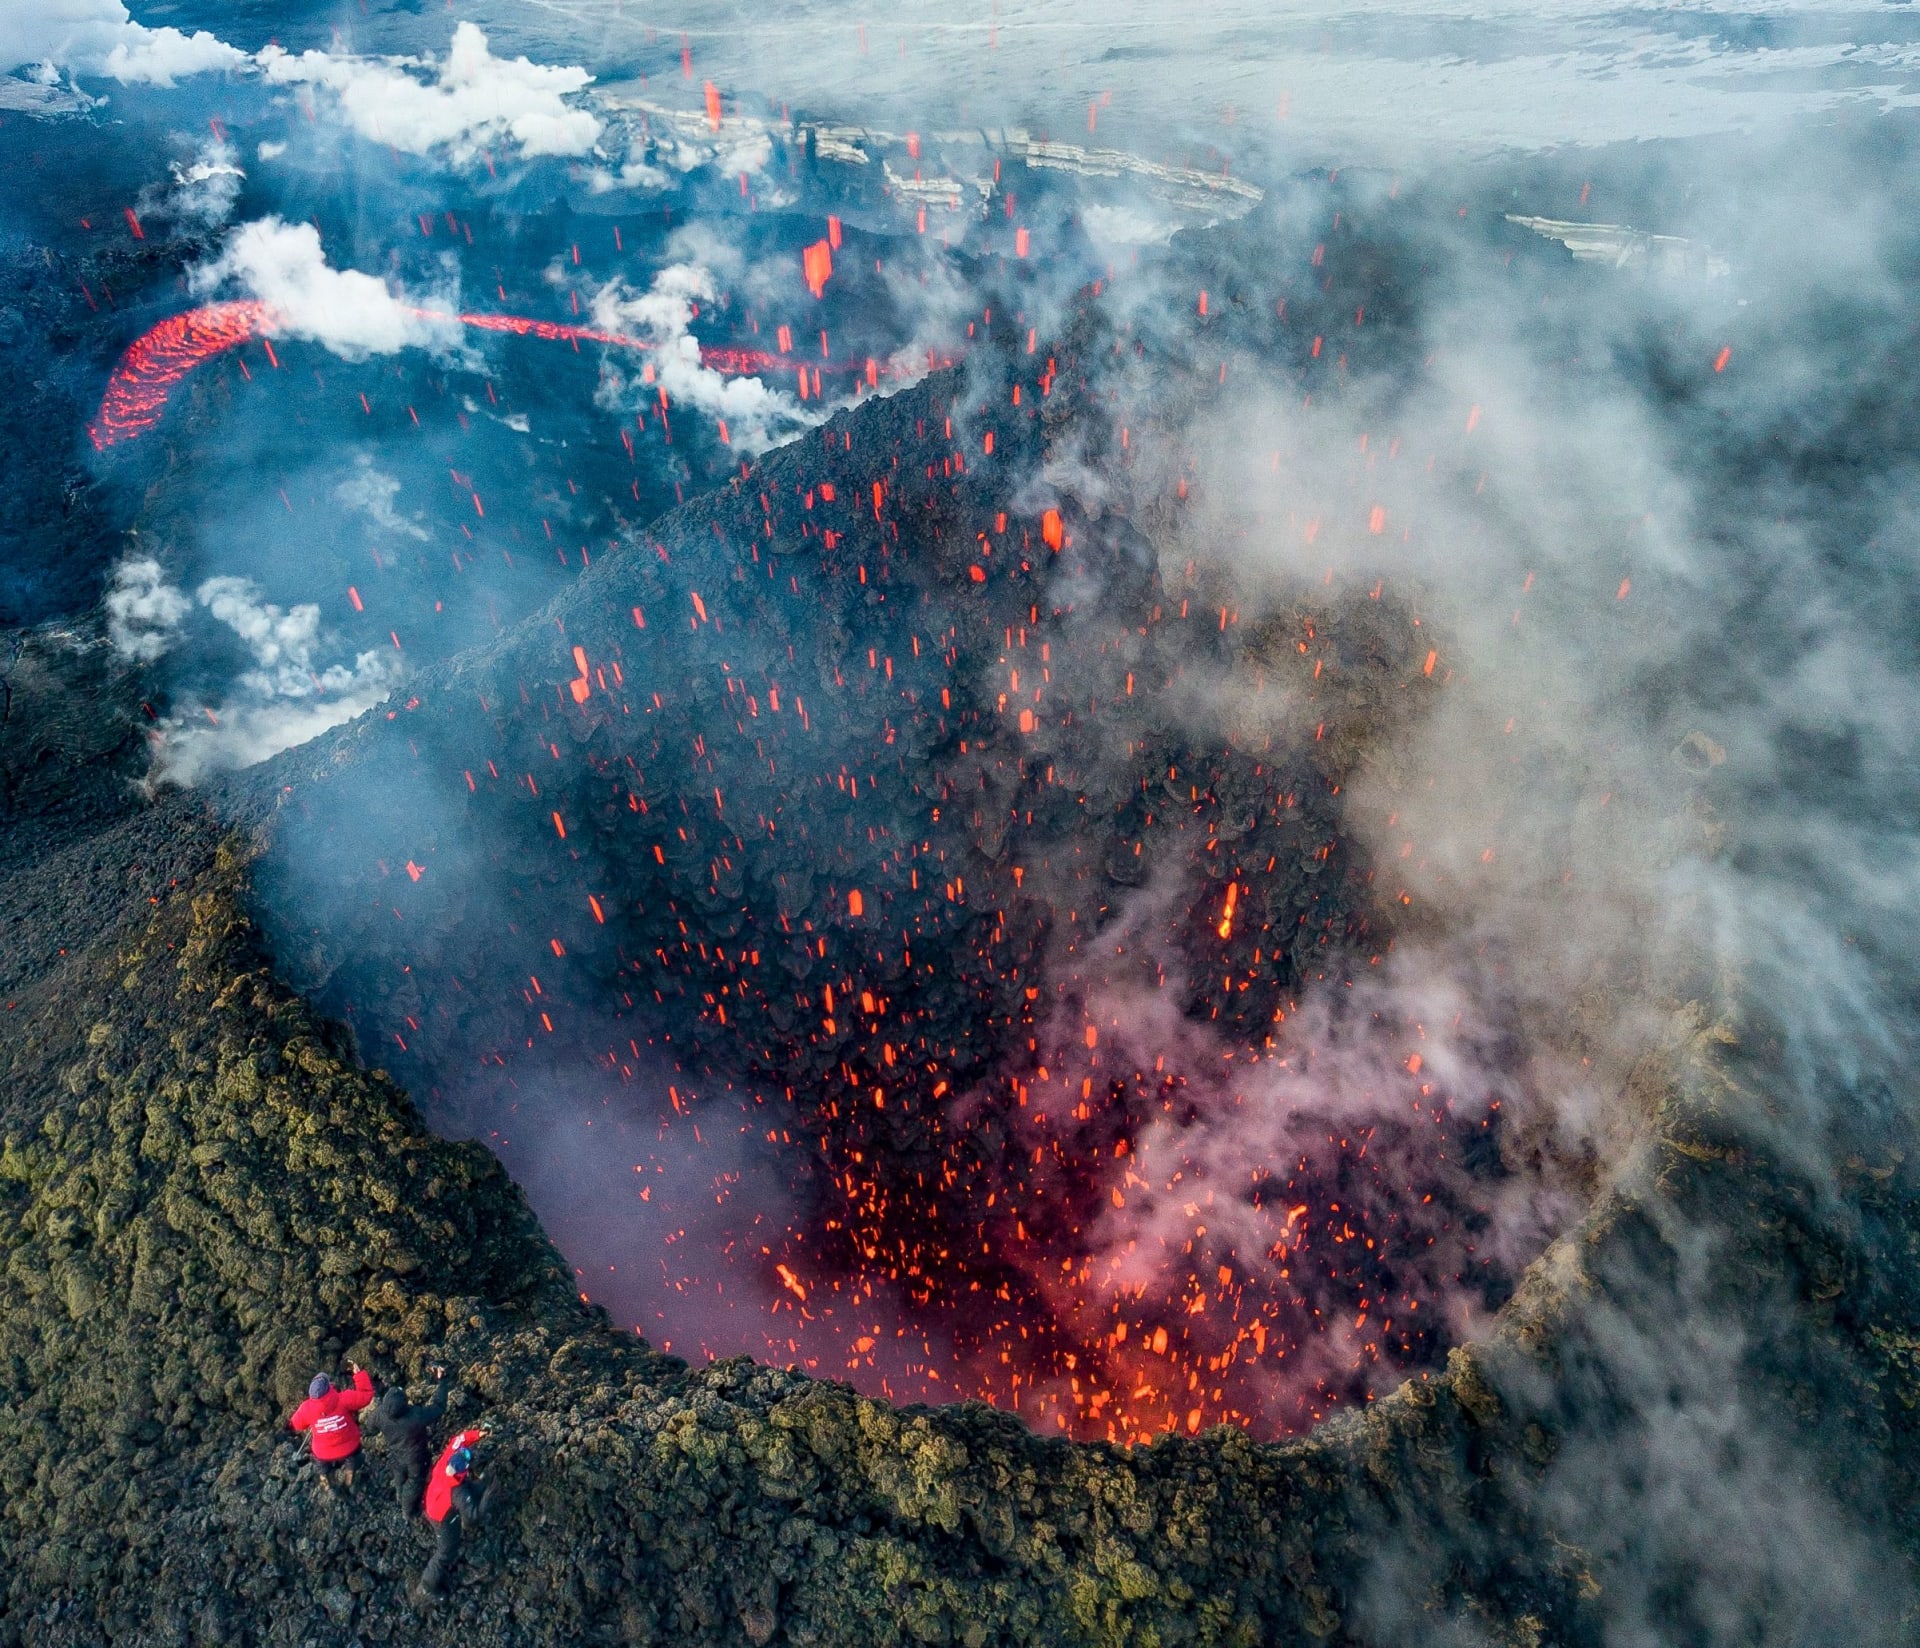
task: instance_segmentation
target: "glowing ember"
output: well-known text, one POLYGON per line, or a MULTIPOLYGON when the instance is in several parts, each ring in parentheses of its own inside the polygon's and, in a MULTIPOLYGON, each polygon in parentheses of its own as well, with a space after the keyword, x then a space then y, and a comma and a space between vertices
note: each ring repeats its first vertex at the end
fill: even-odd
POLYGON ((830 241, 823 240, 805 247, 803 254, 803 272, 808 289, 816 299, 823 296, 826 284, 833 271, 830 241))

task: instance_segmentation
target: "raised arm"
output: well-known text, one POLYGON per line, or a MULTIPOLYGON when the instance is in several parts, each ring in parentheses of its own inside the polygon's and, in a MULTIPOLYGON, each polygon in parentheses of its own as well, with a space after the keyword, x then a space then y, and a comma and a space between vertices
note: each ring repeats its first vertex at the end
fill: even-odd
POLYGON ((425 1405, 413 1409, 413 1413, 425 1424, 430 1426, 438 1423, 444 1415, 449 1384, 444 1368, 438 1371, 438 1383, 431 1401, 425 1405))
POLYGON ((374 1393, 371 1377, 367 1371, 356 1367, 354 1371, 353 1385, 350 1391, 341 1393, 341 1406, 356 1411, 366 1408, 372 1402, 374 1393))

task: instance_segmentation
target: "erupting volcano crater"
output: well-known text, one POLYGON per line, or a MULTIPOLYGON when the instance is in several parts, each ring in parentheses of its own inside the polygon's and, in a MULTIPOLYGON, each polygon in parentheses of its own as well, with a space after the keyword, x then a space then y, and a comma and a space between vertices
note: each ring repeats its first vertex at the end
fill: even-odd
POLYGON ((1443 1356, 1459 1299, 1496 1303, 1511 1281, 1476 1245, 1486 1184, 1501 1173, 1495 1114, 1462 1114, 1421 1056, 1420 1026, 1385 1018, 1369 988, 1392 947, 1397 898, 1343 819, 1343 789, 1357 765, 1386 758, 1440 687, 1424 631, 1378 590, 1241 616, 1230 584, 1191 558, 1168 566, 1125 503, 1128 450, 1099 404, 1090 327, 1049 354, 997 332, 965 367, 833 420, 666 518, 500 642, 416 677, 404 699, 260 770, 273 833, 258 892, 288 977, 358 1028, 364 1054, 406 1081, 441 1128, 484 1137, 517 1172, 561 1159, 563 1176, 528 1188, 592 1297, 669 1349, 757 1355, 898 1400, 986 1399, 1046 1431, 1128 1442, 1223 1421, 1284 1435, 1443 1356), (1068 449, 1116 476, 1098 505, 1035 482, 1068 449))

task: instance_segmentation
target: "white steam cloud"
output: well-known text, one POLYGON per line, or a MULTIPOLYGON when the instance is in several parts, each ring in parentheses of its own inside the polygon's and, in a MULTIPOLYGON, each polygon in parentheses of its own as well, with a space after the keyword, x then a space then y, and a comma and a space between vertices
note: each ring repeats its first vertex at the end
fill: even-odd
POLYGON ((457 163, 473 159, 487 146, 511 142, 523 158, 584 155, 591 152, 603 129, 598 117, 566 101, 590 83, 592 76, 581 67, 536 65, 523 56, 511 60, 493 57, 484 31, 469 21, 457 25, 447 57, 440 63, 414 58, 362 59, 311 50, 296 56, 270 45, 258 57, 270 83, 317 86, 330 90, 350 126, 364 137, 416 156, 442 152, 457 163))
POLYGON ((191 161, 174 161, 170 167, 170 184, 149 186, 141 191, 137 202, 141 219, 168 219, 203 229, 212 229, 228 222, 247 176, 231 143, 217 139, 204 143, 191 161))
POLYGON ((187 35, 172 27, 150 29, 131 24, 108 54, 102 68, 108 76, 127 84, 145 83, 168 89, 180 78, 217 70, 236 69, 247 63, 246 55, 205 30, 187 35))
POLYGON ((152 781, 191 786, 218 771, 247 767, 309 740, 369 708, 387 695, 398 676, 398 667, 376 650, 363 651, 350 662, 328 661, 318 606, 307 602, 284 608, 265 600, 251 579, 228 575, 206 579, 189 598, 151 557, 120 562, 105 597, 109 638, 117 654, 136 663, 153 663, 176 645, 197 608, 240 641, 253 663, 227 684, 218 703, 186 702, 155 733, 152 781))
POLYGON ((176 214, 209 226, 224 223, 231 215, 246 175, 237 160, 237 153, 230 144, 217 141, 207 147, 192 163, 172 167, 174 190, 169 204, 176 214))
POLYGON ((150 557, 125 560, 115 567, 105 598, 109 639, 117 654, 138 663, 153 663, 169 650, 176 631, 191 609, 185 594, 166 581, 160 562, 150 557))
POLYGON ((231 234, 217 259, 190 272, 190 284, 202 296, 224 287, 235 288, 271 307, 275 334, 315 341, 349 361, 392 353, 411 347, 450 348, 461 342, 461 329, 453 313, 458 299, 442 293, 420 301, 361 271, 335 269, 328 263, 317 229, 310 223, 289 224, 274 215, 242 225, 231 234))
POLYGON ((198 603, 242 640, 258 666, 240 677, 237 686, 262 698, 304 698, 357 691, 386 674, 377 653, 363 653, 351 667, 338 664, 320 667, 314 657, 320 638, 319 607, 307 602, 285 610, 261 599, 258 586, 245 577, 224 575, 205 580, 195 592, 198 603))
POLYGON ((171 87, 181 78, 211 71, 237 69, 249 63, 248 55, 204 30, 186 34, 174 27, 148 28, 132 21, 122 0, 17 0, 0 8, 0 69, 44 64, 77 73, 106 75, 121 82, 171 87))
MULTIPOLYGON (((355 692, 323 700, 230 704, 202 710, 203 724, 181 715, 168 722, 159 736, 152 773, 154 781, 184 786, 201 783, 216 773, 253 766, 281 752, 306 743, 379 703, 390 689, 386 677, 370 673, 355 692)), ((377 655, 363 654, 362 658, 377 661, 377 655)))
POLYGON ((691 330, 696 304, 716 301, 719 289, 712 270, 702 263, 677 262, 659 271, 646 293, 636 293, 616 279, 596 293, 592 301, 593 324, 602 329, 643 336, 656 346, 638 380, 628 379, 609 368, 600 393, 602 403, 651 400, 655 386, 666 393, 670 404, 691 405, 723 426, 727 441, 751 456, 823 421, 827 409, 813 410, 754 376, 728 376, 701 363, 700 345, 691 330))
POLYGON ((338 501, 363 514, 383 531, 425 542, 431 536, 417 521, 401 515, 393 505, 402 485, 398 478, 377 468, 369 455, 361 454, 357 459, 355 472, 335 487, 334 496, 338 501))

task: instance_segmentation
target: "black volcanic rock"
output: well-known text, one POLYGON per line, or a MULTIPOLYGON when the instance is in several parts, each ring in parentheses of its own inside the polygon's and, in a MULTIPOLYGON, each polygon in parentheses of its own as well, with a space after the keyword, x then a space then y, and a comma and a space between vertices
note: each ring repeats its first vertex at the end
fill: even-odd
POLYGON ((104 638, 89 631, 49 628, 0 632, 0 998, 56 967, 66 951, 79 952, 116 924, 138 920, 149 899, 157 899, 206 868, 216 840, 199 799, 174 792, 150 799, 142 794, 149 720, 138 674, 114 657, 104 638))

